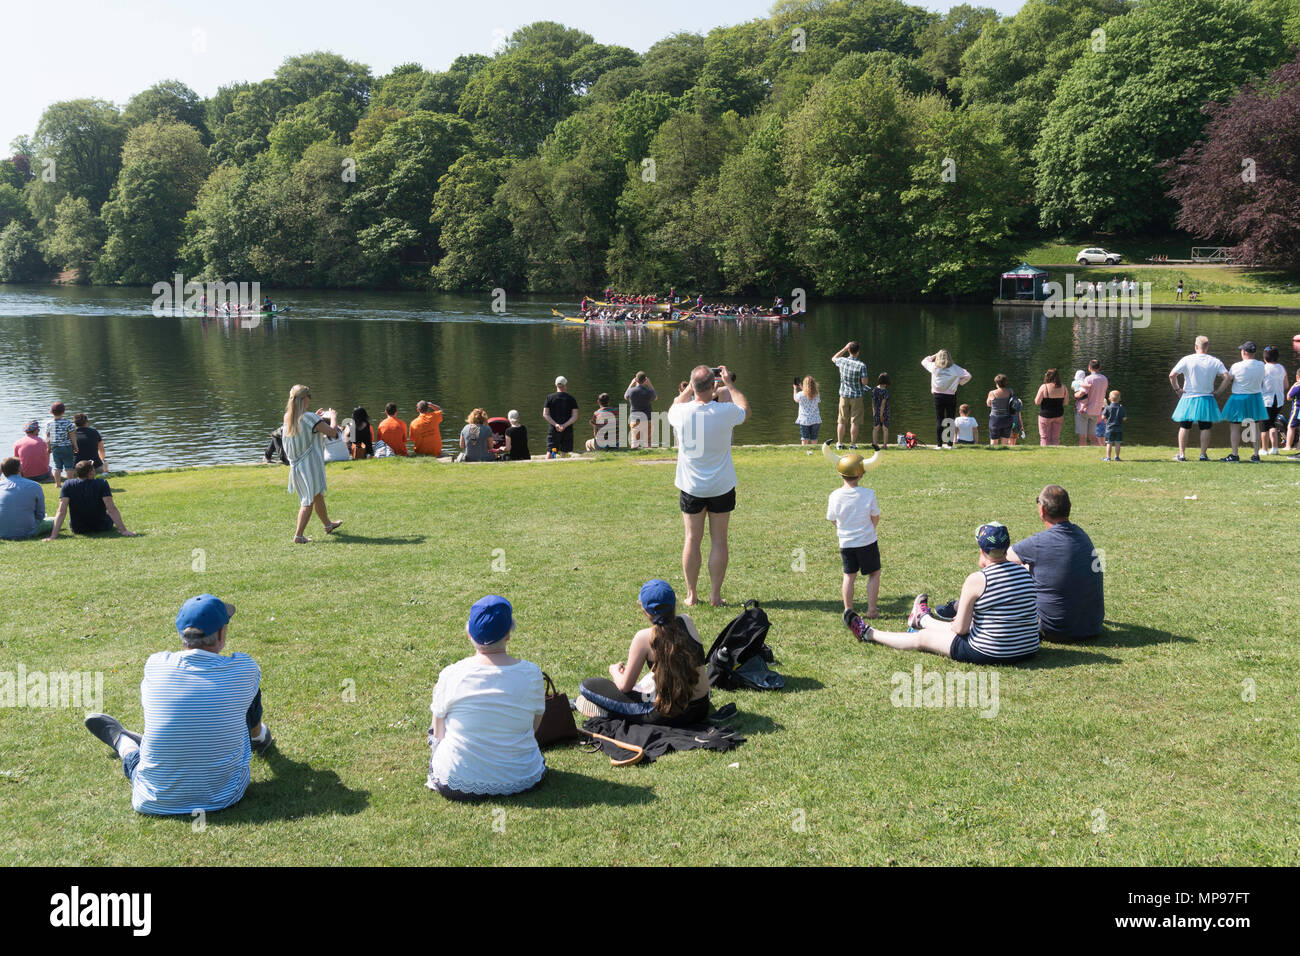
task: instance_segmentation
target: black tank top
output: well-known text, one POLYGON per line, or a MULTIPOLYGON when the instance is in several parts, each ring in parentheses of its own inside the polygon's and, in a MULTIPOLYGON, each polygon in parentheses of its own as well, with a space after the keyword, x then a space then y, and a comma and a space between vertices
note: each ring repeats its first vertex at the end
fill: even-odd
POLYGON ((1064 396, 1056 398, 1044 396, 1040 405, 1040 409, 1039 413, 1040 417, 1049 419, 1063 417, 1064 403, 1065 399, 1064 396))

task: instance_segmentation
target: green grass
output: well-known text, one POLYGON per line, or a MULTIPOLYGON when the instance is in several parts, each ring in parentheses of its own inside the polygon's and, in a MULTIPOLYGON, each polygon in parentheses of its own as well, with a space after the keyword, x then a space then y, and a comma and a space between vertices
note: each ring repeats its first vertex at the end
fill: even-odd
MULTIPOLYGON (((748 743, 729 754, 685 753, 627 769, 575 748, 548 751, 551 778, 538 793, 479 805, 453 804, 424 789, 429 697, 440 669, 468 653, 463 625, 470 602, 488 591, 507 594, 518 611, 517 653, 542 665, 567 693, 623 655, 639 621, 636 588, 652 575, 680 584, 681 529, 670 464, 640 464, 624 455, 588 462, 474 467, 403 459, 330 465, 329 507, 347 532, 300 548, 289 543, 296 501, 284 492, 285 468, 232 467, 114 477, 112 486, 128 525, 143 537, 2 543, 0 669, 103 670, 106 709, 138 729, 140 669, 149 653, 178 646, 173 614, 185 596, 209 590, 239 605, 228 648, 250 652, 263 667, 265 703, 279 753, 255 761, 248 795, 196 833, 189 820, 135 815, 118 761, 82 728, 80 710, 23 708, 4 712, 0 773, 0 864, 956 864, 1297 864, 1297 647, 1287 525, 1300 481, 1300 466, 1279 458, 1260 465, 1172 464, 1169 449, 1128 448, 1126 464, 1101 465, 1099 449, 891 450, 869 480, 882 500, 883 626, 899 628, 915 590, 952 597, 974 564, 973 528, 992 517, 1008 523, 1016 539, 1037 530, 1032 499, 1042 484, 1058 480, 1072 492, 1076 518, 1106 555, 1108 635, 1094 647, 1047 646, 1029 666, 999 668, 1000 713, 987 720, 972 709, 901 709, 890 704, 892 674, 970 667, 854 642, 840 621, 838 552, 823 510, 837 479, 822 460, 793 447, 736 451, 740 485, 726 595, 765 602, 785 692, 715 694, 738 703, 748 743), (791 570, 802 548, 807 571, 791 570)), ((703 607, 695 615, 706 638, 717 633, 733 611, 703 607)))

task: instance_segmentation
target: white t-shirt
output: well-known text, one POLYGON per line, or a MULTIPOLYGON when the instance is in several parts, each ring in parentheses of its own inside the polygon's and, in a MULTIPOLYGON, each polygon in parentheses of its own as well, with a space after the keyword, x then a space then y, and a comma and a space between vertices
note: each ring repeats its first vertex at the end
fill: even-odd
POLYGON ((861 486, 853 487, 843 485, 828 496, 827 520, 835 522, 840 549, 864 547, 877 541, 877 534, 870 517, 881 513, 873 490, 861 486))
POLYGON ((978 423, 976 419, 970 416, 960 416, 953 420, 957 439, 963 441, 969 441, 973 442, 975 440, 978 423))
POLYGON ((675 482, 678 489, 696 497, 716 497, 727 493, 738 483, 731 455, 732 430, 746 419, 744 409, 732 402, 702 402, 692 401, 673 404, 668 411, 668 419, 676 433, 679 446, 675 482))
POLYGON ((957 387, 970 379, 970 373, 954 363, 945 368, 939 368, 936 363, 928 358, 922 361, 923 367, 931 373, 931 392, 937 394, 955 394, 957 387))
POLYGON ((429 733, 432 754, 427 784, 433 790, 435 781, 459 791, 478 794, 508 794, 527 789, 538 782, 546 770, 534 733, 534 718, 545 711, 545 684, 538 665, 524 660, 501 668, 470 657, 443 668, 433 692, 431 710, 434 717, 446 720, 445 736, 440 742, 429 733))
POLYGON ((1174 367, 1171 374, 1182 374, 1184 378, 1184 396, 1189 397, 1211 396, 1214 391, 1214 383, 1216 376, 1226 374, 1228 370, 1219 358, 1206 354, 1194 353, 1184 356, 1174 367))
POLYGON ((1280 362, 1265 363, 1265 371, 1262 389, 1266 404, 1280 408, 1285 403, 1288 381, 1286 369, 1280 362))
POLYGON ((1229 371, 1233 378, 1231 394, 1236 395, 1261 394, 1265 370, 1265 363, 1256 359, 1246 359, 1233 364, 1229 371))

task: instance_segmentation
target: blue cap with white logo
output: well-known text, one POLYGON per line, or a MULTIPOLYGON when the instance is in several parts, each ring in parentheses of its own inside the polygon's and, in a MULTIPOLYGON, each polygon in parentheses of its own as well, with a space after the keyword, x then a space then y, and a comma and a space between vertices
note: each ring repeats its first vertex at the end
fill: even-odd
POLYGON ((488 645, 496 643, 506 637, 513 627, 513 617, 512 606, 508 600, 498 595, 489 595, 482 598, 472 606, 467 624, 467 630, 474 643, 481 645, 488 645))

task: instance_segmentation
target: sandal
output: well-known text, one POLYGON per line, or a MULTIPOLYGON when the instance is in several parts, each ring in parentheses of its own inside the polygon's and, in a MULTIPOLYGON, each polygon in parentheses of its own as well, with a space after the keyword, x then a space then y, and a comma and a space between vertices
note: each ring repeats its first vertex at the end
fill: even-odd
POLYGON ((326 535, 331 534, 341 526, 343 522, 342 520, 338 520, 326 525, 325 531, 326 535))
POLYGON ((296 536, 292 539, 294 544, 303 544, 310 543, 310 539, 306 537, 302 536, 296 536))

